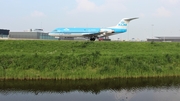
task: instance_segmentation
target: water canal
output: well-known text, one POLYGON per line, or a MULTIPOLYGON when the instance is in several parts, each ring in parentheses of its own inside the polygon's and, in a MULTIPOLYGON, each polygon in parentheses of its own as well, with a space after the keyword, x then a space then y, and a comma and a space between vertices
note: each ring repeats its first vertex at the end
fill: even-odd
POLYGON ((180 78, 170 77, 172 78, 163 78, 131 79, 116 79, 94 80, 63 80, 57 81, 53 80, 31 81, 24 81, 10 80, 6 81, 2 80, 0 82, 0 101, 180 101, 180 78))

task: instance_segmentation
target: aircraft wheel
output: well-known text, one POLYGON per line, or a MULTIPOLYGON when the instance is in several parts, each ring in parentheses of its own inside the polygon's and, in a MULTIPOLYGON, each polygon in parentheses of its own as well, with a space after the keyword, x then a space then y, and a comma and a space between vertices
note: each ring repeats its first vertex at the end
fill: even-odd
POLYGON ((90 41, 95 41, 96 38, 90 38, 90 41))

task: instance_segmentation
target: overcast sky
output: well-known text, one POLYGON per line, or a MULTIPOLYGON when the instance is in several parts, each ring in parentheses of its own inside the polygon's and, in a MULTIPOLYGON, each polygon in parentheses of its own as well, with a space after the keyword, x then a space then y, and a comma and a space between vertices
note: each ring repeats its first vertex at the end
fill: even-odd
POLYGON ((0 15, 0 29, 9 29, 12 31, 23 31, 29 29, 43 28, 45 31, 49 32, 56 28, 61 27, 98 27, 103 28, 113 26, 117 24, 122 18, 136 17, 140 17, 139 19, 131 22, 128 27, 128 32, 111 37, 115 40, 119 38, 125 40, 129 39, 129 40, 133 38, 141 40, 155 36, 180 36, 180 0, 0 0, 0 5, 1 3, 0 10, 1 10, 0 15))

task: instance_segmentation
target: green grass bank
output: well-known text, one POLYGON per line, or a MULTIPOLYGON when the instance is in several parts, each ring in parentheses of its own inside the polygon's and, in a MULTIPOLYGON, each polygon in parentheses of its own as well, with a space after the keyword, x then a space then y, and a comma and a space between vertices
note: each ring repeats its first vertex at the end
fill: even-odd
POLYGON ((76 41, 51 41, 29 40, 0 40, 0 79, 94 79, 117 78, 115 77, 124 78, 152 77, 180 76, 180 43, 160 42, 98 42, 76 41))

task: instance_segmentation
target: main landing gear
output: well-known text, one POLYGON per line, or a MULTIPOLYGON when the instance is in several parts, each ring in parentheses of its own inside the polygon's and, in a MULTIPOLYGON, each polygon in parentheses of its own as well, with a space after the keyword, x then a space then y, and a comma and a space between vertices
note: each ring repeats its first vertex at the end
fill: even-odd
POLYGON ((91 41, 95 41, 97 39, 95 37, 91 37, 90 40, 91 41))

